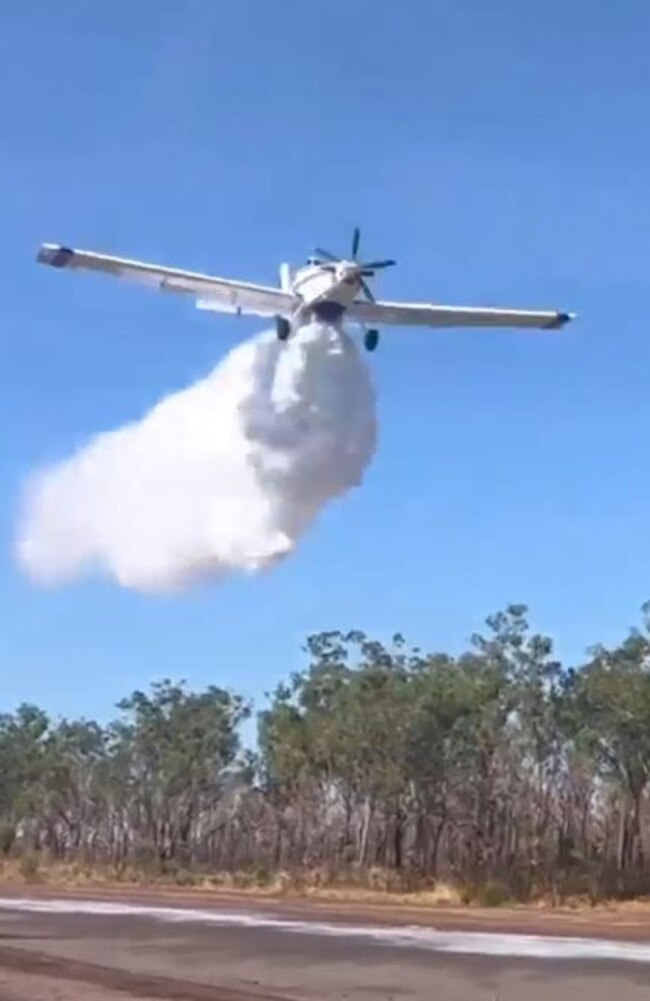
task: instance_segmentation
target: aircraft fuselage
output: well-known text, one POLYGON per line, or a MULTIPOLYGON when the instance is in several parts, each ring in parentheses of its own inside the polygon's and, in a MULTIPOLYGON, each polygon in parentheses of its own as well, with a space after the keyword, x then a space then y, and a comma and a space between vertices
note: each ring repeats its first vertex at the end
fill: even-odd
POLYGON ((360 289, 358 267, 352 262, 340 261, 327 270, 315 265, 308 265, 298 270, 292 277, 291 290, 304 304, 302 312, 311 314, 327 322, 337 321, 353 303, 360 289))

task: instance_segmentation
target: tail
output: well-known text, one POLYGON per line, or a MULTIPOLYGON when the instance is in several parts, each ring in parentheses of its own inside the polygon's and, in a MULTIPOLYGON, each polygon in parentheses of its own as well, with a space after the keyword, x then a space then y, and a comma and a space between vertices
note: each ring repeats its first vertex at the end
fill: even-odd
POLYGON ((292 275, 290 266, 287 262, 280 265, 280 286, 282 291, 289 292, 291 289, 292 275))

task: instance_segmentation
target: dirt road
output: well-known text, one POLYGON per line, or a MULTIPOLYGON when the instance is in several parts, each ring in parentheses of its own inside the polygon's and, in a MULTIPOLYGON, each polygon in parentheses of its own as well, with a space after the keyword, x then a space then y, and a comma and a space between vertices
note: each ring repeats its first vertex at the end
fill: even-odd
POLYGON ((368 920, 368 915, 326 914, 320 909, 237 903, 173 903, 168 899, 146 902, 111 895, 109 900, 76 899, 42 894, 20 899, 0 898, 0 1001, 116 1001, 122 999, 196 1001, 451 1001, 604 1001, 650 1001, 650 931, 623 937, 621 930, 607 938, 545 937, 498 932, 455 929, 368 920))

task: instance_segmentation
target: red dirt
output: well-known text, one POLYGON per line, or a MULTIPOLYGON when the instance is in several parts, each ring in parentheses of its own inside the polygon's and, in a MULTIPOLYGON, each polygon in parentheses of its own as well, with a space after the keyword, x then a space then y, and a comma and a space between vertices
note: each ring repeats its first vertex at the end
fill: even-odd
POLYGON ((0 946, 0 1000, 10 992, 11 999, 33 998, 35 988, 40 998, 56 997, 57 1001, 115 1001, 126 998, 136 998, 140 1001, 212 1001, 284 1001, 279 997, 261 990, 253 992, 205 985, 158 976, 136 974, 112 968, 40 954, 18 948, 0 946))

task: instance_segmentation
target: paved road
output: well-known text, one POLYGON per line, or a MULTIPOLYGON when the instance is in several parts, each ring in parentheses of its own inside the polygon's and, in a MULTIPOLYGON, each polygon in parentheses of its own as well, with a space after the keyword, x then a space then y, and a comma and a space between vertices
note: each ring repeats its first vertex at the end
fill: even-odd
POLYGON ((374 926, 330 922, 317 915, 313 920, 291 919, 267 909, 202 907, 178 909, 73 900, 0 900, 0 1001, 68 1001, 109 1001, 131 997, 185 1001, 417 1001, 597 1001, 650 1001, 650 944, 542 938, 440 931, 429 928, 374 926))

